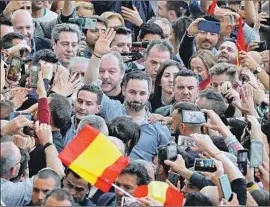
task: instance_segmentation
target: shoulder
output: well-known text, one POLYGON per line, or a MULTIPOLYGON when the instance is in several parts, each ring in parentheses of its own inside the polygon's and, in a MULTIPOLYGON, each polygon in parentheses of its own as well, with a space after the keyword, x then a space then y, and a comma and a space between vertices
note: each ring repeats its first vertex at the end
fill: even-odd
POLYGON ((160 114, 164 116, 168 116, 171 109, 172 105, 169 105, 161 107, 157 109, 156 109, 155 113, 160 114))
POLYGON ((109 192, 107 193, 106 193, 102 195, 101 195, 96 204, 98 206, 107 206, 111 204, 115 199, 115 193, 109 192))

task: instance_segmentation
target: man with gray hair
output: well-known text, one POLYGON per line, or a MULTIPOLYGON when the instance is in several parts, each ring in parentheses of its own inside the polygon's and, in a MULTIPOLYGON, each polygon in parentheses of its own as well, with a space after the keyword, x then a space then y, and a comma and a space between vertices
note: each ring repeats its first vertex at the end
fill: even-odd
POLYGON ((43 203, 43 206, 72 206, 74 202, 73 199, 73 198, 70 193, 66 190, 65 189, 57 188, 47 193, 43 203))
POLYGON ((101 87, 102 91, 108 96, 112 99, 117 100, 123 102, 123 97, 121 88, 121 84, 125 74, 125 66, 123 60, 121 56, 118 52, 113 51, 102 56, 99 69, 99 78, 102 82, 101 87))
POLYGON ((77 73, 78 78, 81 77, 83 78, 85 74, 85 72, 89 62, 89 59, 84 57, 73 57, 71 61, 69 67, 70 74, 73 75, 75 73, 77 73))
POLYGON ((105 121, 102 117, 95 115, 88 115, 81 119, 81 120, 79 124, 77 129, 77 133, 81 131, 80 130, 87 124, 95 128, 100 131, 100 132, 106 136, 110 135, 109 134, 108 128, 105 121))
POLYGON ((152 40, 148 46, 146 51, 144 61, 145 69, 146 73, 147 73, 151 76, 152 80, 152 89, 154 89, 155 82, 156 78, 157 72, 161 64, 167 60, 172 59, 173 55, 173 48, 170 42, 166 40, 152 40))
POLYGON ((14 32, 20 33, 24 36, 28 46, 31 48, 31 52, 27 55, 30 57, 34 57, 35 56, 37 51, 44 49, 50 49, 51 45, 50 40, 45 38, 34 36, 34 23, 32 17, 28 11, 23 9, 14 12, 12 16, 11 21, 13 26, 14 32))
POLYGON ((78 48, 78 44, 80 39, 81 33, 79 28, 77 25, 64 23, 63 24, 59 24, 55 26, 52 32, 52 48, 60 62, 64 67, 68 68, 70 63, 72 59, 76 56, 78 48))

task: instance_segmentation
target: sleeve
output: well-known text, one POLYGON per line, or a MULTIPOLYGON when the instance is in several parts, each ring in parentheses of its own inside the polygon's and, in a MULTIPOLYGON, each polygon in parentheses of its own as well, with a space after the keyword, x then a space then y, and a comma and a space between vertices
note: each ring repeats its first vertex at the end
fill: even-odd
POLYGON ((169 130, 168 127, 160 124, 161 131, 160 129, 159 132, 159 146, 165 145, 169 143, 171 138, 171 135, 169 130))
POLYGON ((204 176, 196 172, 193 172, 190 178, 189 182, 193 185, 200 189, 204 188, 206 186, 215 186, 211 180, 204 176))
POLYGON ((54 136, 53 139, 53 143, 55 146, 59 154, 64 148, 63 139, 63 137, 62 136, 54 136))
POLYGON ((237 152, 242 149, 243 149, 243 147, 236 138, 235 136, 229 136, 231 137, 226 137, 224 140, 225 143, 229 150, 229 152, 236 156, 237 156, 237 152))
POLYGON ((249 25, 245 23, 243 27, 244 37, 245 35, 246 44, 251 44, 249 43, 253 40, 257 41, 260 41, 260 38, 259 33, 255 32, 257 31, 255 30, 249 26, 249 25))
POLYGON ((55 19, 51 21, 47 22, 39 22, 40 25, 45 35, 45 37, 51 39, 51 35, 52 31, 55 26, 55 25, 63 23, 68 23, 69 19, 70 18, 75 17, 75 12, 76 14, 75 9, 72 14, 69 16, 64 16, 61 14, 55 19))
POLYGON ((240 205, 246 206, 247 198, 247 194, 246 183, 245 179, 241 178, 240 178, 233 180, 231 183, 231 187, 233 192, 237 194, 237 198, 240 205))
POLYGON ((28 204, 31 200, 32 191, 33 183, 34 176, 31 178, 29 178, 24 181, 16 183, 8 182, 2 185, 1 186, 1 198, 4 203, 8 206, 24 206, 28 204), (5 190, 3 191, 2 192, 2 187, 5 190))
POLYGON ((179 52, 179 54, 185 66, 188 68, 188 63, 190 58, 194 53, 195 52, 194 49, 194 37, 190 36, 188 36, 187 31, 186 31, 180 43, 179 52))
POLYGON ((40 98, 38 101, 38 105, 37 120, 41 123, 51 124, 50 123, 50 113, 49 109, 48 102, 47 98, 40 98))
POLYGON ((101 108, 100 115, 106 120, 104 121, 109 121, 114 118, 110 115, 117 114, 122 107, 122 106, 121 102, 117 100, 113 100, 109 98, 106 94, 103 93, 101 104, 101 108), (114 112, 116 113, 111 113, 114 112))

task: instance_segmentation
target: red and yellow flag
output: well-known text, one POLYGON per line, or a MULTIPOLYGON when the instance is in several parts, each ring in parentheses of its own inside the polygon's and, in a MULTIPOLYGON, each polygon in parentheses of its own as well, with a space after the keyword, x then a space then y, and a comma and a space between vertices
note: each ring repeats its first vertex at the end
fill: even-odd
POLYGON ((104 192, 108 192, 112 184, 116 179, 124 168, 129 164, 129 158, 123 156, 119 150, 101 133, 96 129, 88 125, 86 125, 78 134, 64 149, 58 156, 60 158, 64 165, 68 167, 84 179, 104 192))
POLYGON ((242 17, 240 16, 238 20, 238 24, 237 39, 236 41, 237 51, 238 49, 237 54, 236 63, 235 63, 238 68, 240 65, 241 60, 240 60, 239 56, 239 52, 242 50, 247 51, 247 47, 246 44, 243 30, 243 26, 242 17))
POLYGON ((207 13, 211 15, 213 15, 216 7, 217 5, 217 0, 213 0, 212 3, 209 8, 207 13))
POLYGON ((156 200, 165 206, 182 206, 183 204, 184 197, 182 193, 169 186, 167 183, 158 181, 153 181, 149 183, 151 184, 146 185, 142 185, 136 188, 134 194, 135 197, 139 198, 148 196, 156 200))

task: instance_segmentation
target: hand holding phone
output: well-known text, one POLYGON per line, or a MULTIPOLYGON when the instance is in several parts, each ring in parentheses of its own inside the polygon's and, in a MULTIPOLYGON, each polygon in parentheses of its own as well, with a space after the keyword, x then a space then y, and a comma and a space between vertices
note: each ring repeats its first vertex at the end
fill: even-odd
POLYGON ((250 154, 250 166, 256 168, 258 168, 261 164, 262 166, 263 160, 263 142, 258 140, 253 140, 251 141, 250 154))
POLYGON ((18 81, 19 75, 21 68, 22 60, 19 58, 15 56, 12 57, 14 58, 12 58, 10 66, 8 71, 7 78, 9 80, 16 82, 18 81))
POLYGON ((248 157, 248 149, 242 149, 238 151, 237 160, 238 167, 241 172, 245 177, 247 173, 248 157))
POLYGON ((203 112, 199 111, 184 110, 183 109, 181 113, 182 115, 182 121, 183 123, 194 124, 201 124, 206 123, 206 116, 203 112))
POLYGON ((29 87, 32 88, 37 88, 38 76, 38 74, 41 69, 41 65, 38 63, 33 63, 30 65, 29 78, 29 87))
POLYGON ((169 172, 168 179, 175 187, 177 187, 180 176, 176 173, 172 172, 169 172))
POLYGON ((204 159, 196 158, 194 164, 194 171, 207 172, 215 172, 217 170, 215 164, 214 160, 210 159, 204 159))
POLYGON ((226 174, 222 176, 219 179, 219 181, 221 189, 223 196, 224 199, 228 201, 228 199, 229 201, 232 195, 231 183, 230 182, 227 175, 226 174))

